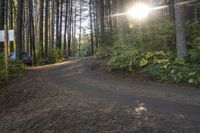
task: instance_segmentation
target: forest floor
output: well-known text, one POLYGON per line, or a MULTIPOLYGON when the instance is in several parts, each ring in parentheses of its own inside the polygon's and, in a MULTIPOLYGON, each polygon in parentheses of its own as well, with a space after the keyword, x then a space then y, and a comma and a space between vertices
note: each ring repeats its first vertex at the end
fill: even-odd
POLYGON ((200 133, 200 89, 196 88, 184 87, 174 85, 143 81, 134 79, 132 80, 128 79, 122 75, 117 77, 115 74, 105 72, 103 69, 96 69, 102 67, 100 62, 92 58, 73 58, 66 62, 58 64, 31 68, 22 76, 14 80, 9 84, 0 88, 0 133, 19 133, 23 132, 32 133, 55 133, 53 132, 80 133, 135 133, 200 133))

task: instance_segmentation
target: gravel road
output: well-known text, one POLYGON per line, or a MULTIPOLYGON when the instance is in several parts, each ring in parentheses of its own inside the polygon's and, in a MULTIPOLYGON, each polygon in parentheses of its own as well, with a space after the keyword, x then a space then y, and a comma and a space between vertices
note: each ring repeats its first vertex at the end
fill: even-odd
POLYGON ((99 70, 95 70, 91 69, 91 65, 94 65, 96 60, 92 58, 72 58, 68 61, 63 63, 39 67, 30 68, 27 72, 7 85, 0 88, 0 133, 19 133, 23 132, 28 133, 65 133, 137 133, 200 133, 200 89, 187 87, 181 87, 173 85, 162 84, 150 82, 129 80, 111 75, 99 70))

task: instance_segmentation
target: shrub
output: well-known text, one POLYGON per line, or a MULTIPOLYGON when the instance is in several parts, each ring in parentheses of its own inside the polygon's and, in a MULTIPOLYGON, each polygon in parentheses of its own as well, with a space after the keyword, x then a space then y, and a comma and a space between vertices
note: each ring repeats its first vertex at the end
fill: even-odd
POLYGON ((41 54, 39 52, 37 59, 37 64, 35 65, 43 65, 52 64, 57 62, 61 60, 64 56, 62 50, 57 48, 58 49, 49 49, 48 52, 48 57, 47 58, 43 58, 41 54))
POLYGON ((187 45, 188 51, 188 57, 184 58, 176 58, 175 45, 175 28, 174 24, 171 20, 167 19, 159 19, 161 20, 151 21, 147 24, 143 24, 140 28, 132 26, 130 30, 130 34, 125 36, 125 38, 119 40, 116 36, 112 37, 112 42, 108 41, 112 44, 106 43, 106 45, 102 46, 99 52, 96 54, 98 58, 108 59, 107 67, 111 70, 127 70, 132 71, 135 69, 141 69, 150 75, 155 79, 163 81, 167 80, 169 81, 173 81, 177 83, 188 83, 194 85, 199 85, 200 83, 200 38, 200 34, 199 30, 200 28, 200 24, 198 21, 194 22, 190 22, 186 24, 187 45))
POLYGON ((100 59, 107 59, 111 57, 112 49, 112 47, 106 46, 108 47, 104 46, 100 48, 95 54, 96 57, 100 59))
MULTIPOLYGON (((22 61, 9 61, 9 67, 8 65, 9 69, 9 78, 12 78, 14 75, 22 73, 24 70, 24 63, 23 65, 22 61)), ((0 53, 0 84, 3 84, 5 82, 6 76, 5 78, 6 73, 4 60, 2 59, 4 58, 3 53, 0 53)))
POLYGON ((116 46, 113 49, 112 56, 109 61, 108 64, 107 64, 110 69, 110 70, 123 69, 129 69, 127 70, 132 71, 133 67, 138 65, 138 62, 139 64, 137 57, 138 59, 139 51, 135 48, 129 48, 124 45, 120 45, 120 44, 116 46))
POLYGON ((91 46, 92 45, 88 43, 86 44, 81 45, 80 52, 81 55, 80 56, 84 57, 92 55, 91 46))

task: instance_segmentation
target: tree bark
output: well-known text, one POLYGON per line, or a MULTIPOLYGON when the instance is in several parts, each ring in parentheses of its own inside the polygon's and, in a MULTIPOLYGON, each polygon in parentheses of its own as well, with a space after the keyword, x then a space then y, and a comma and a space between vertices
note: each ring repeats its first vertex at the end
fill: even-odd
POLYGON ((59 35, 59 42, 58 46, 60 50, 62 47, 62 23, 63 21, 62 20, 63 16, 62 18, 63 12, 63 0, 61 0, 60 7, 60 22, 59 35))
POLYGON ((45 56, 47 59, 48 53, 48 13, 49 9, 48 11, 49 7, 48 9, 49 4, 49 0, 45 0, 45 56))
MULTIPOLYGON (((4 30, 4 16, 5 4, 5 0, 0 0, 0 30, 4 30)), ((2 42, 0 42, 0 52, 3 52, 4 47, 4 43, 2 42)))
POLYGON ((54 4, 55 4, 54 0, 52 0, 52 10, 51 19, 52 17, 51 24, 51 48, 54 48, 54 32, 55 30, 54 31, 55 27, 54 29, 55 23, 55 16, 54 12, 55 14, 54 4))
MULTIPOLYGON (((9 23, 10 21, 9 27, 10 25, 10 29, 13 29, 14 25, 13 27, 13 15, 14 17, 13 13, 14 15, 13 10, 13 1, 11 0, 9 1, 10 7, 9 6, 10 10, 10 19, 9 23)), ((11 53, 14 52, 14 46, 13 42, 10 42, 10 51, 11 53)))
POLYGON ((93 28, 92 15, 92 0, 89 0, 89 7, 90 21, 90 30, 91 44, 91 51, 92 57, 94 54, 94 39, 93 35, 94 37, 93 32, 93 28))
POLYGON ((23 37, 22 33, 23 29, 22 30, 23 24, 23 17, 22 19, 23 11, 23 0, 18 0, 18 4, 17 19, 17 28, 16 32, 17 30, 16 41, 16 55, 18 59, 21 59, 22 45, 23 47, 22 43, 23 37))
POLYGON ((79 58, 81 56, 81 52, 80 54, 81 49, 80 46, 81 48, 81 43, 82 29, 82 4, 81 0, 78 2, 80 2, 79 5, 80 6, 79 9, 80 7, 79 12, 80 18, 79 22, 80 20, 79 27, 80 25, 79 30, 79 58))
POLYGON ((68 9, 69 5, 69 0, 67 0, 66 3, 66 8, 65 19, 65 23, 64 36, 64 54, 66 57, 67 47, 67 35, 68 21, 68 17, 69 7, 68 9))
POLYGON ((56 0, 56 47, 59 48, 60 48, 59 43, 59 0, 56 0))
POLYGON ((184 15, 184 10, 182 5, 180 5, 176 4, 182 1, 180 0, 176 0, 175 11, 175 17, 176 33, 176 41, 177 53, 177 57, 185 57, 187 55, 186 42, 185 34, 184 23, 184 18, 183 13, 184 15))
POLYGON ((44 58, 44 53, 43 38, 43 16, 44 4, 44 0, 40 0, 40 12, 39 27, 39 41, 40 51, 43 58, 44 58))

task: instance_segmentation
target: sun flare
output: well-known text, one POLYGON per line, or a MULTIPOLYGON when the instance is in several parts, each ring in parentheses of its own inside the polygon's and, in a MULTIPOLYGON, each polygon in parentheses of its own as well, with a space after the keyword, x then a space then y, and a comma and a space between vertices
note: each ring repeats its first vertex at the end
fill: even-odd
POLYGON ((142 19, 148 16, 150 11, 150 7, 147 5, 140 3, 138 4, 133 7, 128 11, 128 15, 137 19, 142 19))

